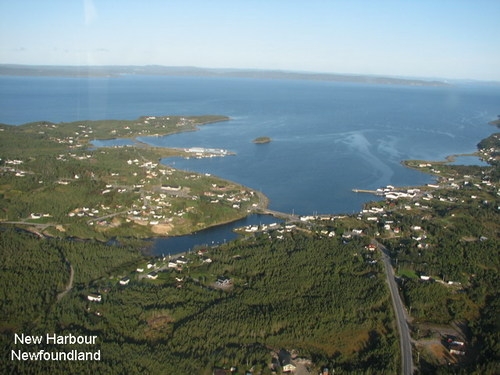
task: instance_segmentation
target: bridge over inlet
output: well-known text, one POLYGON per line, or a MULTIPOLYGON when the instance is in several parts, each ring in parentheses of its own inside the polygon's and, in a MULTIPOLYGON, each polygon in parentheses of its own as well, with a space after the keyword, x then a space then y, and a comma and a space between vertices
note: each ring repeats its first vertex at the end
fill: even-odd
MULTIPOLYGON (((262 208, 258 210, 258 213, 275 216, 274 217, 282 219, 288 222, 296 222, 301 221, 301 216, 294 213, 287 213, 279 211, 271 210, 267 208, 262 208)), ((325 220, 331 220, 336 217, 328 214, 319 215, 317 214, 313 215, 314 219, 325 220)))
POLYGON ((292 213, 293 214, 267 209, 268 208, 263 208, 259 210, 259 213, 266 214, 264 215, 269 215, 288 221, 300 221, 300 216, 292 213))

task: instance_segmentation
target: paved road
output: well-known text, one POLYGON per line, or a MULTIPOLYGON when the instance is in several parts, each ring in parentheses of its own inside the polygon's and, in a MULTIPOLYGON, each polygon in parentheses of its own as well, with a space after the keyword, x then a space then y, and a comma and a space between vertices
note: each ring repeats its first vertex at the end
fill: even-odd
POLYGON ((407 322, 407 316, 400 297, 395 279, 390 257, 388 249, 379 243, 375 241, 374 242, 381 251, 384 263, 386 275, 390 291, 396 318, 400 339, 402 375, 413 375, 413 364, 411 340, 409 328, 407 322))

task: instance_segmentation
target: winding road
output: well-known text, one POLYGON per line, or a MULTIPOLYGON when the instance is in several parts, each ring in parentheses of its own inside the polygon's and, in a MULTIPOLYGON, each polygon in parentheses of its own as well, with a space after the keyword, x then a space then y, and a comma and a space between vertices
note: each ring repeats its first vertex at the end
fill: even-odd
POLYGON ((401 373, 404 375, 412 375, 414 370, 412 353, 412 349, 410 333, 407 321, 407 316, 400 297, 394 275, 394 271, 392 267, 389 251, 386 247, 374 240, 373 242, 381 251, 384 263, 386 275, 390 291, 400 338, 401 360, 401 373))
POLYGON ((74 270, 69 260, 65 259, 66 263, 69 265, 70 271, 70 277, 67 285, 65 289, 57 295, 57 302, 58 302, 72 289, 74 278, 74 270))

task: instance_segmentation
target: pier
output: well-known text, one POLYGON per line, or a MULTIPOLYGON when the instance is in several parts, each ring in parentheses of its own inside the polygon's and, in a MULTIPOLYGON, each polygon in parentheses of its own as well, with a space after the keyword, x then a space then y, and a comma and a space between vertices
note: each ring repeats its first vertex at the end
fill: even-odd
POLYGON ((370 194, 381 195, 380 192, 376 191, 377 190, 360 189, 352 189, 353 192, 358 193, 368 193, 370 194))

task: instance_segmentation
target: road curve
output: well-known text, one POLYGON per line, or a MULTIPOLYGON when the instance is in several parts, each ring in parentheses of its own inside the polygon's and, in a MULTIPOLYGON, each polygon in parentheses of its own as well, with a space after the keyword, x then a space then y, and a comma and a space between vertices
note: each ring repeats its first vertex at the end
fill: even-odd
POLYGON ((74 270, 71 264, 68 259, 65 259, 66 264, 69 265, 70 271, 70 275, 68 283, 66 287, 62 292, 57 295, 57 302, 58 302, 71 290, 73 286, 74 276, 74 270))
POLYGON ((381 251, 382 256, 384 263, 386 275, 390 291, 400 338, 401 360, 401 373, 404 375, 412 375, 414 370, 412 352, 411 340, 409 328, 407 322, 407 316, 400 297, 395 279, 390 257, 388 249, 384 246, 376 241, 373 241, 381 251))

